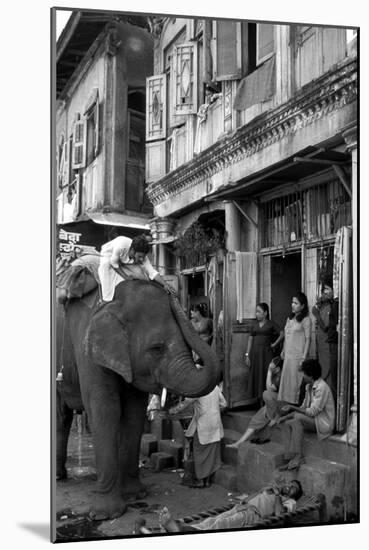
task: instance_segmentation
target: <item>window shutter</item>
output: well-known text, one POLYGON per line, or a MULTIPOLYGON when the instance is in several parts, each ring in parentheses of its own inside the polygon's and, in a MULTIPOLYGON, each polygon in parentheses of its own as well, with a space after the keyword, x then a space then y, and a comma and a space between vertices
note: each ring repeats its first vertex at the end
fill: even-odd
POLYGON ((215 34, 215 56, 214 79, 218 81, 223 80, 233 80, 241 78, 242 74, 241 57, 241 23, 234 21, 216 21, 215 34))
POLYGON ((146 79, 146 140, 150 141, 158 139, 162 139, 166 137, 166 74, 160 74, 146 79))
POLYGON ((100 130, 99 125, 100 127, 99 112, 100 111, 99 104, 99 99, 98 95, 97 95, 95 107, 96 118, 95 119, 95 147, 94 154, 95 152, 95 157, 98 155, 99 151, 99 140, 100 130))
POLYGON ((257 64, 260 64, 266 60, 270 55, 274 53, 274 24, 257 24, 257 64))
POLYGON ((62 180, 62 186, 63 188, 69 184, 69 141, 68 139, 64 142, 63 147, 63 152, 62 156, 63 160, 63 163, 61 167, 62 177, 61 182, 62 180))
POLYGON ((174 111, 176 115, 187 114, 191 113, 196 115, 197 111, 197 85, 198 81, 197 68, 197 42, 180 44, 174 47, 173 60, 173 80, 175 104, 174 111))
POLYGON ((81 120, 78 120, 75 122, 73 134, 73 147, 72 168, 75 169, 83 168, 85 166, 86 158, 86 126, 85 119, 81 120))

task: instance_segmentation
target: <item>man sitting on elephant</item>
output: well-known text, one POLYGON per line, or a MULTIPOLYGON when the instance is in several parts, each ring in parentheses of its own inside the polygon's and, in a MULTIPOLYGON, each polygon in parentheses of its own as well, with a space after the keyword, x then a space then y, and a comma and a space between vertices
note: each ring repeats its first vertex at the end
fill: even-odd
POLYGON ((137 278, 137 271, 134 275, 131 272, 132 263, 139 267, 141 271, 143 279, 153 280, 162 285, 167 292, 172 292, 171 288, 153 267, 148 259, 147 255, 150 250, 150 245, 145 235, 141 235, 133 238, 133 240, 127 237, 119 236, 103 245, 101 249, 101 257, 98 272, 101 285, 102 295, 102 299, 106 302, 113 300, 115 288, 117 284, 126 279, 133 278, 137 278))

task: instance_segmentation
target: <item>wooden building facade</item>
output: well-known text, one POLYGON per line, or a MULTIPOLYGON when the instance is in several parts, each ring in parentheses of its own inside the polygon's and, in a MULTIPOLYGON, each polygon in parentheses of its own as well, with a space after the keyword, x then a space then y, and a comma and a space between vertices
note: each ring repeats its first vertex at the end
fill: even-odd
MULTIPOLYGON (((154 218, 151 224, 155 245, 157 266, 163 274, 177 281, 183 306, 188 310, 197 300, 208 303, 215 325, 223 315, 224 388, 230 408, 251 404, 253 400, 243 360, 256 303, 263 300, 270 305, 272 317, 282 328, 288 314, 293 293, 299 290, 306 292, 310 306, 314 305, 324 271, 333 273, 335 293, 339 301, 339 362, 337 431, 344 432, 350 428, 351 440, 355 442, 357 350, 356 254, 357 224, 357 35, 354 29, 292 25, 257 24, 245 21, 157 18, 154 30, 154 74, 147 79, 146 102, 146 173, 147 195, 154 208, 154 218)), ((221 331, 214 332, 219 347, 221 331)), ((310 353, 315 354, 314 337, 310 353)))
POLYGON ((153 60, 153 42, 145 17, 108 13, 74 11, 58 40, 56 50, 56 154, 57 220, 62 249, 66 251, 74 242, 99 247, 111 237, 123 233, 129 236, 149 230, 148 220, 152 217, 152 207, 144 193, 145 163, 145 89, 146 77, 152 74, 153 60))

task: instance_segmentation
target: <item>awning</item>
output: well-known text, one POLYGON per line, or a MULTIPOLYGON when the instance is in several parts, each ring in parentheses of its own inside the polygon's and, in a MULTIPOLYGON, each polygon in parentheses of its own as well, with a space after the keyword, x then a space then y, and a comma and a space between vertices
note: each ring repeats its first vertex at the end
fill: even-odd
POLYGON ((267 100, 273 96, 275 92, 275 55, 261 66, 240 81, 234 101, 233 108, 236 110, 243 110, 248 108, 257 103, 259 103, 267 100))
POLYGON ((134 216, 118 213, 87 212, 88 217, 94 222, 98 224, 115 226, 124 227, 135 229, 140 229, 144 231, 150 231, 150 225, 146 222, 148 222, 148 218, 138 217, 140 216, 134 216))
POLYGON ((220 187, 206 197, 204 202, 209 202, 227 200, 240 200, 263 193, 277 187, 294 182, 295 183, 302 179, 313 176, 326 169, 330 169, 334 170, 334 167, 348 166, 351 162, 349 153, 334 148, 330 149, 318 146, 314 147, 311 146, 291 157, 283 160, 267 168, 235 182, 230 182, 220 187))

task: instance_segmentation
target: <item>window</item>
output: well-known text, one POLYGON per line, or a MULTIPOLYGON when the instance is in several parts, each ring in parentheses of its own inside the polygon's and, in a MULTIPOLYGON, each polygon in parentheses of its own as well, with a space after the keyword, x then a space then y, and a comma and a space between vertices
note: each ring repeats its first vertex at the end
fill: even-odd
POLYGON ((334 180, 327 183, 322 183, 288 195, 274 198, 262 204, 262 211, 264 224, 262 247, 287 246, 304 238, 309 239, 332 237, 340 227, 351 224, 351 200, 346 191, 338 180, 334 180))
POLYGON ((64 134, 61 134, 58 147, 57 154, 57 185, 59 189, 63 188, 64 173, 65 167, 67 164, 66 160, 67 148, 66 146, 67 144, 65 140, 64 134))
POLYGON ((85 111, 86 129, 86 167, 97 157, 99 150, 99 103, 98 90, 99 89, 95 88, 92 93, 87 103, 85 111))
POLYGON ((241 72, 242 68, 241 59, 241 23, 236 21, 214 21, 214 35, 215 46, 214 59, 215 63, 214 70, 214 80, 233 80, 241 78, 241 72))
POLYGON ((146 123, 146 140, 151 141, 157 139, 162 139, 166 137, 166 74, 160 74, 146 79, 147 84, 146 95, 147 100, 146 123))
POLYGON ((256 24, 256 64, 259 65, 268 59, 274 52, 274 24, 256 24))
POLYGON ((78 169, 84 167, 86 163, 86 120, 84 119, 81 120, 79 114, 77 114, 75 124, 74 122, 73 137, 72 165, 72 169, 78 169))
POLYGON ((197 111, 197 83, 198 79, 197 70, 197 43, 189 43, 179 44, 174 47, 173 60, 173 68, 174 90, 175 96, 174 100, 175 108, 175 114, 193 113, 194 115, 197 111))

